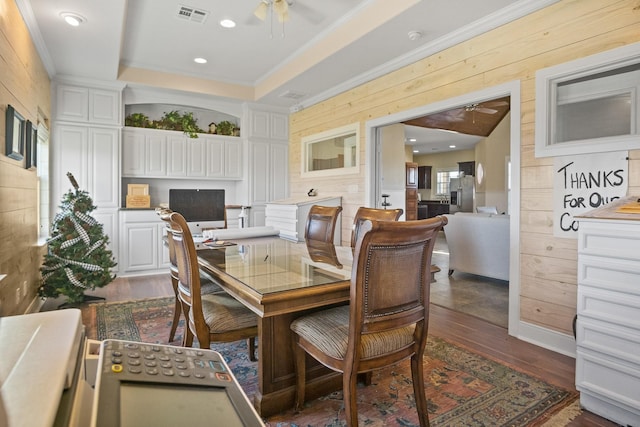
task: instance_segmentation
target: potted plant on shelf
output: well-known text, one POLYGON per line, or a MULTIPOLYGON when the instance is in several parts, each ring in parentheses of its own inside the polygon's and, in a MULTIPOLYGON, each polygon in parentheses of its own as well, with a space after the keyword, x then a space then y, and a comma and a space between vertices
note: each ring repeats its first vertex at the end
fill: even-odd
POLYGON ((150 122, 149 117, 142 113, 133 113, 125 118, 125 126, 146 128, 150 126, 150 122))
POLYGON ((220 135, 225 135, 229 136, 233 135, 233 131, 236 126, 234 123, 225 120, 218 123, 216 129, 216 133, 220 135))

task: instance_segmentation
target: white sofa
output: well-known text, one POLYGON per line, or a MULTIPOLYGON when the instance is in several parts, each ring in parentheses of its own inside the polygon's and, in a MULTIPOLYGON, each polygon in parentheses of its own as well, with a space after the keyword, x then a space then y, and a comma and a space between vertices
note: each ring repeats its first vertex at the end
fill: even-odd
POLYGON ((446 215, 448 222, 444 228, 444 232, 449 250, 449 276, 455 271, 459 271, 507 281, 509 280, 509 267, 510 249, 509 229, 510 223, 508 215, 473 213, 460 213, 446 215))

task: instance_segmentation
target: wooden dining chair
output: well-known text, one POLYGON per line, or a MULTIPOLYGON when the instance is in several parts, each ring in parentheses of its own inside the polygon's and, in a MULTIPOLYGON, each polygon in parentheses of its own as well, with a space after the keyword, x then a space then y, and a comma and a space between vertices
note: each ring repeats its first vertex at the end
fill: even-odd
POLYGON ((197 337, 200 347, 209 349, 211 342, 229 342, 244 339, 248 339, 250 360, 255 361, 255 337, 257 337, 257 315, 251 311, 231 296, 225 292, 203 294, 201 286, 200 269, 198 264, 196 251, 192 236, 184 217, 175 211, 162 219, 169 222, 168 233, 174 247, 178 278, 178 293, 187 321, 186 328, 190 331, 185 333, 185 346, 191 346, 193 342, 193 336, 197 337))
POLYGON ((314 205, 310 208, 305 225, 305 240, 309 239, 333 243, 335 229, 338 217, 342 210, 342 206, 326 206, 314 205))
MULTIPOLYGON (((179 295, 179 284, 178 271, 175 253, 175 249, 172 234, 167 232, 166 243, 168 248, 170 265, 169 272, 175 297, 174 312, 168 340, 169 343, 174 340, 178 325, 183 313, 185 313, 185 323, 188 318, 189 305, 183 305, 179 295)), ((200 272, 201 290, 202 294, 224 292, 218 283, 212 277, 201 270, 200 272)), ((169 222, 169 215, 173 212, 169 209, 163 209, 157 208, 156 212, 164 221, 169 222)), ((182 342, 183 346, 188 340, 192 340, 193 336, 189 337, 190 330, 187 326, 183 334, 182 342)))
POLYGON ((399 208, 395 209, 381 209, 364 207, 360 207, 356 213, 352 227, 351 240, 351 247, 354 248, 360 229, 362 223, 367 220, 388 221, 397 221, 403 213, 403 209, 399 208))
POLYGON ((356 382, 358 373, 364 373, 411 358, 411 369, 416 406, 421 427, 429 426, 423 374, 423 356, 427 340, 428 326, 431 258, 437 234, 448 221, 443 216, 429 219, 405 222, 379 221, 366 221, 361 225, 355 250, 350 291, 350 304, 315 312, 298 318, 291 323, 294 358, 296 369, 296 409, 301 410, 305 397, 305 352, 330 369, 343 373, 343 395, 347 425, 355 427, 358 423, 356 392, 356 382))

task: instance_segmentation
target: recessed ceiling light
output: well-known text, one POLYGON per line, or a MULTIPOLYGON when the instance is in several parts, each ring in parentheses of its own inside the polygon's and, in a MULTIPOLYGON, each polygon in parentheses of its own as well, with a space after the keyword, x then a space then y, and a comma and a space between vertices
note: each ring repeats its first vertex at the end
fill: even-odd
POLYGON ((199 64, 203 64, 207 63, 207 59, 199 57, 197 58, 195 58, 194 61, 195 62, 199 64))
POLYGON ((65 21, 68 24, 75 27, 79 26, 80 24, 86 22, 86 18, 78 14, 70 12, 62 12, 60 15, 65 21))
POLYGON ((413 150, 413 153, 418 153, 421 151, 417 150, 413 150))
POLYGON ((456 145, 449 145, 449 148, 456 148, 456 145))
POLYGON ((233 28, 237 25, 236 24, 233 20, 229 19, 224 19, 220 21, 220 25, 225 28, 233 28))
POLYGON ((409 141, 411 142, 415 142, 418 140, 415 138, 409 138, 409 141))

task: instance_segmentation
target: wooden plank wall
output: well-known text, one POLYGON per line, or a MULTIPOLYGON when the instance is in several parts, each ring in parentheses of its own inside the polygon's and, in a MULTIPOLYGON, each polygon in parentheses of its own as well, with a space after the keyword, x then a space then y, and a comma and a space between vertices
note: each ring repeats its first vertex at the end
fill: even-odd
POLYGON ((37 245, 38 197, 37 171, 25 169, 25 161, 16 161, 5 156, 5 111, 9 103, 27 119, 36 125, 39 116, 50 117, 50 81, 21 16, 13 0, 0 0, 0 151, 0 237, 0 274, 7 275, 0 282, 0 316, 21 314, 26 311, 37 296, 39 273, 44 247, 37 245), (20 297, 16 294, 20 288, 20 297))
MULTIPOLYGON (((538 159, 534 157, 535 75, 537 70, 640 41, 640 0, 564 0, 544 9, 431 56, 292 115, 290 122, 290 187, 292 196, 303 196, 310 187, 319 189, 319 194, 337 192, 343 195, 345 206, 343 214, 343 236, 349 236, 354 211, 364 203, 364 166, 359 176, 308 180, 300 177, 300 138, 357 121, 361 124, 361 158, 364 162, 364 123, 369 120, 469 93, 515 80, 521 80, 521 251, 520 296, 522 320, 550 329, 569 334, 576 309, 576 241, 554 238, 552 224, 553 158, 538 159)), ((632 151, 629 168, 630 194, 640 194, 640 151, 632 151)))

